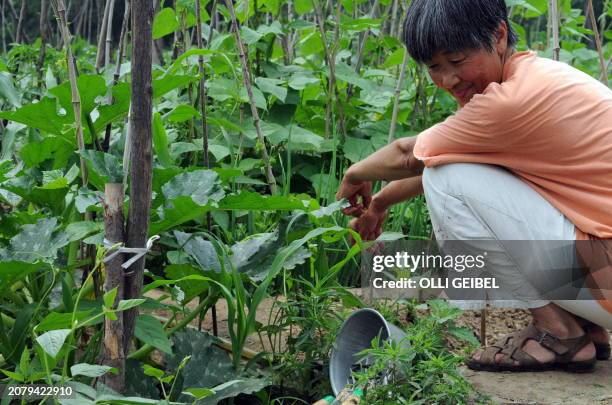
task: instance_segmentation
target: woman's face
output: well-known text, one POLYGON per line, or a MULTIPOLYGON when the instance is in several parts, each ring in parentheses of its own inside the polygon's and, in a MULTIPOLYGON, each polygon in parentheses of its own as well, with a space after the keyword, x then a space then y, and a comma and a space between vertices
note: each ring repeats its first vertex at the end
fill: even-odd
POLYGON ((426 63, 430 75, 436 86, 447 91, 456 99, 460 106, 467 104, 474 95, 482 93, 491 82, 501 82, 502 78, 503 65, 507 48, 507 27, 503 21, 498 29, 492 51, 484 49, 468 50, 457 52, 438 52, 426 63))

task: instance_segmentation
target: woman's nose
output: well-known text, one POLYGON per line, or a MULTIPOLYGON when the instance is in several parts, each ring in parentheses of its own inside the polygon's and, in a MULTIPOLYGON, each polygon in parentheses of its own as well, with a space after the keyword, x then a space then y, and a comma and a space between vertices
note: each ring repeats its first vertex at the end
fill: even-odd
POLYGON ((449 73, 444 74, 442 80, 443 87, 448 90, 450 90, 454 88, 460 81, 459 77, 457 75, 452 72, 447 72, 449 73))

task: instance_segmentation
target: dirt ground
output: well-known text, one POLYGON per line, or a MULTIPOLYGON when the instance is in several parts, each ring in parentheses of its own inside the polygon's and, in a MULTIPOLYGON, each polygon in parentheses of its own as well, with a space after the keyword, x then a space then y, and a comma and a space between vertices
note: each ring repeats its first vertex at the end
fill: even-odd
MULTIPOLYGON (((462 367, 462 373, 475 387, 478 391, 489 396, 494 403, 508 405, 612 405, 612 360, 598 362, 594 373, 584 374, 577 374, 561 372, 515 373, 505 372, 501 373, 477 372, 462 367)), ((487 310, 486 321, 486 330, 487 342, 495 342, 504 335, 527 325, 530 321, 530 316, 526 311, 518 309, 494 309, 487 310)), ((457 324, 470 327, 476 335, 480 337, 481 311, 464 311, 457 324)), ((216 305, 218 337, 228 338, 227 327, 227 305, 221 298, 216 305)), ((276 297, 264 300, 258 309, 257 320, 264 324, 268 324, 270 313, 274 314, 276 297)), ((270 350, 268 341, 261 342, 255 333, 247 341, 247 347, 253 351, 270 350)), ((209 310, 202 324, 203 330, 212 331, 212 317, 209 310)), ((146 294, 152 298, 158 298, 162 293, 154 290, 146 294)), ((168 314, 156 313, 162 317, 168 314)))

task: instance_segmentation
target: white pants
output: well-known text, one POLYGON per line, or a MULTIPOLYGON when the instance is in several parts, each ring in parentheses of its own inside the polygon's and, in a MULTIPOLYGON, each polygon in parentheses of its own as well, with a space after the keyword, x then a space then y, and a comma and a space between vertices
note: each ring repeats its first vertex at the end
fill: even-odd
MULTIPOLYGON (((493 245, 488 247, 489 260, 496 264, 489 270, 508 287, 515 299, 495 300, 495 291, 488 292, 490 305, 502 307, 538 308, 551 302, 542 299, 526 280, 526 272, 536 272, 541 261, 554 260, 562 265, 570 266, 576 261, 573 243, 576 237, 574 224, 539 194, 511 172, 499 166, 467 163, 455 163, 425 169, 423 175, 423 186, 433 227, 437 240, 490 240, 493 245), (513 247, 504 241, 557 240, 568 241, 569 248, 556 257, 539 258, 537 252, 522 252, 512 251, 513 247)), ((552 301, 570 312, 612 329, 612 315, 604 309, 590 295, 590 299, 552 301)), ((450 302, 464 309, 479 309, 484 307, 485 301, 455 301, 450 302)), ((590 294, 586 288, 584 294, 590 294)))

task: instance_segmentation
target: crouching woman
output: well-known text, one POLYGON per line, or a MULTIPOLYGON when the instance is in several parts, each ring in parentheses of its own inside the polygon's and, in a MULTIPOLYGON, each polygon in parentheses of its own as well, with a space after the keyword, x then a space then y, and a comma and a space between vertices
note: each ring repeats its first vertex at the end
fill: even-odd
MULTIPOLYGON (((540 57, 533 51, 517 52, 514 48, 516 37, 510 26, 504 0, 412 0, 405 21, 404 40, 409 53, 417 62, 425 64, 434 84, 452 95, 459 105, 458 112, 414 137, 399 139, 348 169, 337 193, 337 199, 347 198, 352 205, 344 213, 357 217, 350 224, 364 239, 371 240, 380 235, 388 207, 424 192, 436 238, 440 240, 497 240, 495 275, 508 281, 514 298, 534 316, 530 327, 504 337, 500 343, 476 352, 467 364, 471 369, 495 371, 523 371, 557 369, 573 371, 592 371, 596 361, 610 358, 608 329, 612 329, 612 298, 609 291, 590 299, 549 301, 538 296, 524 280, 533 269, 524 254, 510 250, 504 240, 552 240, 583 241, 612 238, 612 91, 591 77, 563 63, 540 57), (392 181, 377 194, 371 195, 371 181, 392 181)), ((609 281, 612 276, 612 268, 608 262, 598 274, 609 281)), ((568 261, 575 260, 575 250, 566 252, 568 261)))

